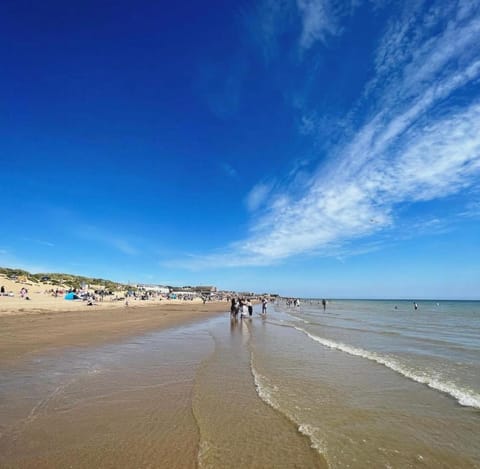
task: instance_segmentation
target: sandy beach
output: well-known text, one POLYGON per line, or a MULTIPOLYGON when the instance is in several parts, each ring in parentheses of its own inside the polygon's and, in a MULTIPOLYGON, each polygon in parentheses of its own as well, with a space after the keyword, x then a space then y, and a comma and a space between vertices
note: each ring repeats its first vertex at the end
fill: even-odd
POLYGON ((480 449, 478 442, 478 360, 468 361, 478 353, 469 345, 470 329, 458 334, 453 344, 456 362, 435 359, 449 344, 431 342, 431 328, 424 340, 421 336, 423 321, 436 322, 439 331, 450 331, 448 311, 459 320, 477 316, 477 304, 420 304, 424 317, 416 317, 409 302, 398 303, 371 301, 331 302, 324 312, 320 302, 293 307, 280 304, 271 305, 267 315, 261 314, 261 305, 256 305, 252 317, 236 320, 228 316, 228 303, 192 304, 188 302, 138 307, 10 314, 0 317, 0 468, 193 468, 385 467, 478 468, 480 449), (416 378, 412 367, 436 368, 435 379, 447 370, 457 379, 455 388, 427 386, 416 378), (392 328, 411 327, 417 319, 415 345, 424 352, 412 363, 412 334, 390 334, 392 328), (392 353, 392 344, 410 355, 392 353), (406 320, 399 323, 395 311, 401 311, 406 320))
POLYGON ((56 296, 46 292, 56 287, 49 284, 35 284, 10 280, 0 275, 0 283, 7 292, 11 292, 14 296, 0 296, 0 365, 5 365, 9 361, 47 352, 65 347, 94 345, 177 325, 207 317, 214 314, 227 312, 229 308, 228 302, 203 302, 198 298, 192 301, 170 300, 157 298, 143 301, 130 299, 128 307, 123 300, 114 300, 122 296, 121 292, 96 302, 93 306, 88 306, 87 302, 79 300, 65 300, 63 294, 56 296), (28 300, 21 297, 19 292, 23 287, 28 290, 28 300))
MULTIPOLYGON (((99 297, 91 307, 84 300, 65 300, 66 287, 62 288, 47 282, 43 283, 28 281, 12 280, 0 274, 0 285, 6 292, 0 296, 0 317, 6 316, 29 315, 39 313, 53 313, 71 311, 88 311, 94 309, 102 310, 121 309, 125 306, 125 291, 115 291, 110 295, 103 298, 99 297), (27 293, 22 298, 21 289, 26 289, 27 293), (51 292, 60 289, 60 293, 56 296, 51 292)), ((139 300, 129 299, 129 306, 136 308, 149 307, 156 305, 183 305, 187 304, 196 306, 203 303, 199 297, 189 302, 156 297, 146 300, 139 300)), ((93 285, 89 288, 90 292, 102 287, 93 285)))
POLYGON ((225 313, 228 309, 227 302, 213 302, 204 304, 197 302, 165 302, 153 305, 143 302, 134 302, 133 306, 104 307, 100 308, 92 307, 75 311, 61 310, 53 311, 43 310, 39 311, 29 310, 0 315, 0 366, 5 366, 8 362, 60 349, 66 347, 95 345, 123 338, 190 322, 216 314, 225 313))
MULTIPOLYGON (((344 467, 356 460, 360 466, 423 467, 477 467, 479 450, 474 435, 478 434, 477 395, 468 390, 476 388, 476 368, 465 374, 451 366, 459 383, 465 382, 458 406, 453 397, 458 396, 458 385, 448 394, 419 384, 412 372, 378 358, 383 349, 391 356, 392 336, 383 333, 392 329, 389 311, 401 311, 409 328, 416 318, 409 303, 391 304, 387 302, 331 302, 326 312, 317 304, 304 303, 298 307, 272 304, 267 315, 261 315, 261 305, 255 305, 253 317, 235 320, 229 316, 230 302, 167 300, 130 300, 127 307, 120 291, 93 306, 51 295, 51 288, 4 279, 0 281, 13 296, 0 296, 0 468, 98 468, 272 467, 344 467), (358 321, 357 311, 362 311, 364 321, 371 317, 375 323, 356 336, 346 320, 358 321), (377 359, 370 364, 368 348, 376 346, 377 359), (442 431, 448 426, 457 437, 451 448, 452 436, 442 431), (28 288, 28 300, 19 295, 20 288, 28 288), (350 340, 356 345, 352 348, 344 344, 350 340), (386 322, 378 329, 380 317, 386 322)), ((477 304, 421 304, 423 315, 432 307, 430 321, 438 320, 442 328, 442 308, 470 318, 477 304)), ((416 345, 427 348, 415 366, 423 366, 424 355, 432 350, 430 341, 416 345)), ((410 340, 400 333, 398 346, 411 350, 410 340)), ((469 347, 465 359, 454 349, 458 360, 468 361, 469 347)), ((428 369, 437 365, 433 357, 428 363, 428 369)), ((445 370, 445 358, 440 371, 445 370)))
POLYGON ((104 468, 173 467, 325 467, 323 459, 310 448, 309 440, 298 432, 294 425, 258 398, 250 366, 250 355, 244 345, 249 333, 249 324, 228 319, 226 302, 200 304, 184 303, 147 306, 48 312, 20 312, 0 316, 0 468, 100 467, 104 468))

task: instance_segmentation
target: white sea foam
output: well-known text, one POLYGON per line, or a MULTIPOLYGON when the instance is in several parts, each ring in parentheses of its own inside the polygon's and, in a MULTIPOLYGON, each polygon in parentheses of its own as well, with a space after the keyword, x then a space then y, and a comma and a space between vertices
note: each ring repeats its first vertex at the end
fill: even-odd
POLYGON ((197 456, 197 461, 198 467, 202 468, 207 466, 206 461, 206 456, 210 449, 210 446, 207 441, 201 441, 199 445, 197 456))
POLYGON ((281 411, 281 410, 276 400, 274 399, 273 394, 277 389, 275 386, 268 382, 267 378, 260 374, 255 368, 253 364, 253 360, 251 357, 251 369, 257 393, 262 400, 270 406, 277 410, 281 411))
POLYGON ((480 395, 472 390, 463 388, 454 383, 442 379, 432 375, 427 370, 423 372, 413 371, 393 358, 342 343, 334 341, 314 335, 300 327, 292 326, 297 330, 305 334, 312 340, 330 348, 345 352, 351 355, 365 358, 383 365, 404 376, 410 379, 428 386, 433 389, 437 390, 450 395, 456 399, 461 405, 480 409, 480 395))
POLYGON ((325 445, 321 441, 316 435, 319 429, 313 425, 305 424, 300 424, 298 427, 298 431, 304 435, 308 437, 311 443, 311 447, 318 451, 322 455, 327 459, 327 453, 325 445))
POLYGON ((253 356, 251 356, 251 369, 257 393, 263 401, 274 409, 280 412, 297 425, 298 431, 310 439, 311 447, 314 449, 324 457, 327 457, 327 453, 326 448, 322 441, 316 435, 318 428, 312 425, 298 422, 294 415, 291 414, 281 407, 274 395, 278 390, 278 387, 273 384, 264 376, 259 373, 254 366, 253 360, 253 356))
POLYGON ((307 324, 310 324, 310 322, 302 318, 289 313, 284 313, 288 316, 295 320, 297 320, 307 324))

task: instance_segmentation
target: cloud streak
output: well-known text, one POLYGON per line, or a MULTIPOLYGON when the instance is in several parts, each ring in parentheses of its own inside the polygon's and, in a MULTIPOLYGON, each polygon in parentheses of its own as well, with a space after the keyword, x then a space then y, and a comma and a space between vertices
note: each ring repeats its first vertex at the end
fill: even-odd
POLYGON ((300 45, 302 49, 309 49, 317 40, 325 43, 328 38, 340 34, 340 29, 336 17, 333 11, 333 5, 327 0, 297 0, 297 7, 300 14, 302 27, 301 30, 300 45))
POLYGON ((119 251, 127 255, 133 256, 139 253, 138 249, 125 239, 111 234, 110 232, 88 224, 78 224, 75 229, 74 235, 85 240, 103 244, 104 245, 119 251))
MULTIPOLYGON (((353 240, 366 237, 394 227, 402 205, 439 199, 458 193, 473 185, 480 175, 480 98, 470 89, 480 81, 480 11, 475 3, 460 1, 454 4, 437 2, 427 9, 418 8, 417 15, 405 14, 389 24, 378 44, 373 63, 375 76, 366 84, 356 110, 360 124, 349 134, 329 149, 329 161, 321 165, 311 176, 304 192, 293 195, 287 191, 273 191, 260 224, 253 225, 248 236, 211 255, 191 258, 186 263, 202 267, 220 263, 225 266, 269 265, 293 256, 304 254, 326 254, 340 249, 353 240)), ((323 41, 340 30, 334 23, 325 1, 298 0, 297 6, 304 16, 300 47, 309 48, 317 40, 323 41)), ((264 202, 268 191, 259 183, 248 196, 247 207, 254 209, 264 202)), ((314 125, 309 121, 309 134, 314 125)))
POLYGON ((266 200, 272 188, 271 184, 258 183, 253 187, 247 195, 246 200, 246 205, 249 211, 254 211, 258 209, 266 200))
POLYGON ((289 34, 291 29, 295 29, 297 37, 297 42, 296 46, 301 56, 317 43, 326 44, 330 38, 341 35, 343 29, 341 25, 341 19, 353 12, 358 5, 356 1, 310 0, 264 0, 256 4, 254 15, 249 15, 245 23, 250 33, 257 41, 263 53, 264 59, 268 62, 280 54, 284 52, 281 44, 284 37, 289 34))

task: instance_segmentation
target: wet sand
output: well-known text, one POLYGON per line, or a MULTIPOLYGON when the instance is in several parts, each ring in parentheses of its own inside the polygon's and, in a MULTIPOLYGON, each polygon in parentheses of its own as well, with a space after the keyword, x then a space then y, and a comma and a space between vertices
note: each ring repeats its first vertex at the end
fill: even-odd
POLYGON ((17 311, 15 315, 0 315, 0 367, 7 366, 10 362, 68 347, 96 345, 152 331, 187 323, 228 311, 229 307, 228 302, 194 303, 187 302, 175 304, 157 304, 153 306, 141 306, 117 307, 109 309, 97 309, 93 307, 80 311, 33 312, 28 310, 23 314, 17 311))
POLYGON ((254 323, 262 328, 262 320, 230 322, 223 303, 198 306, 194 311, 186 306, 120 311, 81 314, 67 313, 48 319, 48 315, 1 320, 2 329, 1 355, 4 365, 0 372, 0 468, 117 468, 260 467, 264 468, 293 467, 326 467, 325 461, 311 446, 310 440, 300 433, 294 424, 259 398, 251 370, 248 344, 254 323), (19 346, 15 347, 17 332, 19 346))
MULTIPOLYGON (((319 337, 333 333, 320 321, 343 322, 334 311, 325 316, 319 311, 270 309, 268 316, 261 315, 257 304, 252 318, 230 320, 225 303, 112 310, 30 315, 0 318, 0 468, 163 468, 205 467, 209 468, 378 467, 479 468, 480 457, 478 408, 459 405, 452 396, 410 379, 377 362, 323 345, 306 334, 304 329, 319 337)), ((348 322, 340 339, 353 341, 355 331, 348 322)), ((374 344, 371 331, 361 331, 370 345, 374 344)), ((389 354, 393 340, 390 333, 384 340, 389 354)))

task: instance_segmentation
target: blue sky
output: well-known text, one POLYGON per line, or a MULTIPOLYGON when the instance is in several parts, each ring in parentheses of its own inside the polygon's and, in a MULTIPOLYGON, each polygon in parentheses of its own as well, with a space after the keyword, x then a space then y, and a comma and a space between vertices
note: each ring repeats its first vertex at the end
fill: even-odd
POLYGON ((62 271, 135 282, 178 284, 214 284, 222 288, 277 292, 283 295, 333 297, 480 298, 480 2, 473 1, 303 0, 168 3, 136 1, 28 2, 5 0, 0 6, 0 146, 2 215, 0 219, 0 265, 22 267, 32 271, 62 271))

